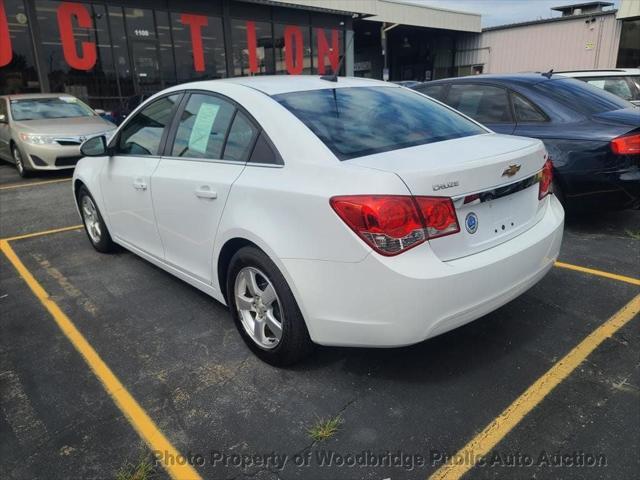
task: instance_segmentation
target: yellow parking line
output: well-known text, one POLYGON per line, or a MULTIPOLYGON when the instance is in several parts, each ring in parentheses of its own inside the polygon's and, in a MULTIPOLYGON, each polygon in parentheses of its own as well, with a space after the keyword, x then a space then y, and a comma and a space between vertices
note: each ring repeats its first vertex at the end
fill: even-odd
MULTIPOLYGON (((58 326, 82 356, 90 368, 100 381, 105 389, 139 434, 145 441, 151 450, 164 452, 161 458, 177 459, 179 454, 176 449, 157 427, 153 421, 136 401, 63 311, 58 306, 25 266, 6 240, 0 240, 0 249, 12 264, 30 288, 34 294, 53 317, 58 326)), ((201 480, 200 476, 190 464, 186 463, 182 465, 169 461, 162 464, 172 478, 176 480, 201 480)))
POLYGON ((58 233, 69 231, 77 230, 83 228, 82 224, 77 225, 55 229, 38 232, 27 234, 10 237, 5 238, 1 239, 7 242, 42 236, 58 233))
POLYGON ((637 315, 640 311, 640 294, 633 299, 608 320, 589 335, 534 383, 495 419, 469 442, 454 456, 452 461, 444 465, 431 475, 430 480, 445 480, 459 479, 473 467, 482 457, 486 455, 528 414, 559 384, 564 380, 601 344, 613 335, 637 315))
POLYGON ((58 179, 34 182, 27 182, 2 186, 1 185, 0 190, 4 190, 21 188, 33 186, 65 182, 71 181, 71 178, 66 178, 62 179, 58 179))
POLYGON ((583 267, 562 262, 556 262, 555 265, 557 267, 577 271, 607 278, 624 282, 639 286, 640 286, 640 279, 616 274, 604 271, 583 267))
MULTIPOLYGON (((640 294, 586 338, 533 384, 492 422, 453 457, 464 460, 459 463, 452 462, 444 465, 431 476, 429 480, 459 479, 474 466, 480 458, 490 452, 512 429, 605 340, 625 325, 640 312, 640 294)), ((177 458, 178 452, 157 427, 77 329, 25 267, 7 242, 80 229, 83 225, 67 227, 0 239, 0 248, 18 271, 34 293, 51 314, 58 325, 80 353, 119 407, 151 449, 169 452, 162 458, 177 458)), ((555 266, 633 284, 640 285, 639 279, 556 261, 555 266)), ((197 479, 201 478, 190 465, 163 464, 173 479, 197 479)))

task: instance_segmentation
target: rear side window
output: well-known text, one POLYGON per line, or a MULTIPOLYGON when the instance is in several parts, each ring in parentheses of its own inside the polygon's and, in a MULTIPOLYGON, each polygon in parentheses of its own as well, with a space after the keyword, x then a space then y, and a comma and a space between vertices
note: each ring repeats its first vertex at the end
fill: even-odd
POLYGON ((179 157, 210 159, 221 159, 225 139, 235 112, 235 106, 230 103, 216 96, 200 94, 192 94, 181 116, 172 151, 172 156, 179 157))
POLYGON ((415 90, 423 94, 427 95, 440 101, 444 101, 444 97, 446 89, 446 84, 438 84, 432 85, 426 84, 428 85, 422 85, 415 88, 415 90))
POLYGON ((543 80, 529 87, 531 89, 550 98, 567 107, 583 114, 589 115, 632 107, 633 105, 619 97, 584 82, 568 78, 553 78, 550 80, 543 80))
POLYGON ((452 85, 449 91, 447 103, 454 108, 464 113, 474 119, 482 123, 509 123, 513 122, 509 103, 508 92, 504 88, 486 85, 470 84, 459 84, 457 85, 452 85))
POLYGON ((394 87, 347 87, 287 93, 274 96, 274 98, 301 120, 341 160, 418 145, 485 133, 486 130, 449 109, 410 90, 394 87))
POLYGON ((283 163, 280 157, 276 153, 266 137, 264 133, 260 133, 250 158, 249 163, 269 164, 280 165, 283 163))
POLYGON ((515 93, 512 94, 512 99, 517 122, 527 123, 536 122, 543 122, 547 121, 546 116, 540 111, 529 101, 520 95, 515 93))
POLYGON ((159 149, 163 133, 165 129, 172 119, 174 108, 181 95, 175 94, 158 99, 145 107, 126 123, 121 132, 116 147, 116 154, 125 155, 159 155, 159 149))
POLYGON ((624 77, 604 77, 600 78, 592 78, 582 79, 591 85, 604 90, 626 100, 634 100, 634 94, 629 83, 624 77))

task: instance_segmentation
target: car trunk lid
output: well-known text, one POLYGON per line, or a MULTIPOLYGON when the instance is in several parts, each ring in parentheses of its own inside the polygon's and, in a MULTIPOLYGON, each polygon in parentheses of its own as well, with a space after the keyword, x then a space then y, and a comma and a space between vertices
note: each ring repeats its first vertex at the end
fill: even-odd
POLYGON ((538 140, 527 138, 493 134, 487 134, 450 140, 353 159, 348 161, 365 167, 394 172, 402 179, 413 195, 448 197, 453 199, 460 228, 459 233, 431 240, 430 245, 443 262, 473 254, 497 245, 514 237, 531 227, 541 218, 541 203, 538 198, 539 189, 537 176, 546 161, 546 152, 542 143, 538 140))
POLYGON ((628 126, 632 128, 636 128, 640 127, 640 108, 636 107, 630 107, 628 108, 603 112, 592 115, 592 119, 600 123, 604 123, 614 125, 628 126))

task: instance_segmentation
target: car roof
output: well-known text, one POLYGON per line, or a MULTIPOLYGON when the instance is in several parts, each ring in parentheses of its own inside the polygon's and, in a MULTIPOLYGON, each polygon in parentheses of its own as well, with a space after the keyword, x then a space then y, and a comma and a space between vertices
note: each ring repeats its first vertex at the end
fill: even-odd
POLYGON ((327 80, 323 80, 320 76, 308 75, 270 75, 266 76, 238 77, 198 82, 191 84, 183 84, 178 87, 181 89, 187 89, 197 85, 198 88, 205 88, 210 87, 214 90, 216 85, 222 84, 220 83, 242 85, 260 91, 270 96, 285 93, 314 90, 353 87, 362 87, 383 86, 400 88, 397 85, 378 80, 365 79, 353 77, 338 77, 338 81, 334 82, 327 80))
POLYGON ((549 77, 545 74, 537 72, 535 73, 498 74, 488 74, 472 75, 461 77, 457 77, 442 79, 426 82, 422 84, 426 86, 431 84, 446 83, 480 82, 487 81, 487 82, 496 81, 499 83, 507 83, 525 85, 533 85, 544 82, 558 80, 569 80, 569 77, 553 74, 549 77))
POLYGON ((72 95, 61 93, 32 93, 28 94, 9 94, 2 97, 12 100, 17 100, 38 99, 54 98, 65 97, 71 97, 76 98, 72 95))
POLYGON ((621 68, 619 69, 595 70, 586 70, 566 71, 556 72, 560 75, 573 77, 577 78, 584 77, 596 77, 619 76, 640 75, 640 68, 621 68))

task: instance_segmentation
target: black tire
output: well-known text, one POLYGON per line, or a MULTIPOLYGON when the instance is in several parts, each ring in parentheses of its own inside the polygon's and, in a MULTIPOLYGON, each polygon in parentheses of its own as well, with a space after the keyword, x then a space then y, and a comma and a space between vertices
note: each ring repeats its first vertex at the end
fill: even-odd
POLYGON ((95 250, 102 253, 109 253, 117 251, 118 247, 112 240, 111 236, 95 201, 87 189, 84 185, 78 189, 77 199, 78 205, 84 226, 85 232, 95 250), (95 238, 89 232, 88 220, 85 218, 86 212, 83 207, 85 197, 87 197, 94 206, 98 224, 100 229, 99 239, 95 238))
POLYGON ((226 284, 227 301, 240 335, 251 350, 262 360, 269 364, 276 366, 287 366, 298 362, 310 354, 314 346, 310 338, 306 324, 295 299, 284 277, 276 266, 267 255, 255 247, 247 246, 237 251, 232 258, 229 265, 226 284), (282 331, 280 341, 275 347, 268 349, 261 346, 247 333, 241 319, 236 303, 235 288, 237 275, 247 267, 252 267, 264 273, 268 280, 274 287, 282 316, 282 331))
POLYGON ((23 157, 21 152, 15 143, 12 147, 12 154, 15 164, 17 170, 19 174, 22 178, 28 178, 30 174, 30 171, 25 163, 24 157, 23 157))

